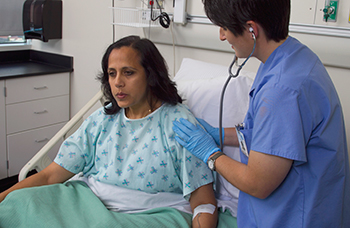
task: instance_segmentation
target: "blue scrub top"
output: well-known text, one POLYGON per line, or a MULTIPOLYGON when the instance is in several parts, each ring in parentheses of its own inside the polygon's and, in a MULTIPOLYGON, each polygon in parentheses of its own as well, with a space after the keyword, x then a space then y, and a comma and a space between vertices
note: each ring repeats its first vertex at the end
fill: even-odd
MULTIPOLYGON (((239 197, 238 212, 238 227, 271 227, 350 227, 350 196, 349 163, 344 123, 341 105, 335 88, 326 70, 321 62, 313 52, 294 38, 290 37, 274 51, 265 63, 261 64, 250 92, 250 105, 244 123, 245 127, 243 131, 248 149, 267 154, 290 159, 294 161, 290 171, 280 186, 269 196, 265 199, 259 199, 242 192, 239 197)), ((241 159, 243 163, 247 164, 249 158, 241 152, 241 159)))

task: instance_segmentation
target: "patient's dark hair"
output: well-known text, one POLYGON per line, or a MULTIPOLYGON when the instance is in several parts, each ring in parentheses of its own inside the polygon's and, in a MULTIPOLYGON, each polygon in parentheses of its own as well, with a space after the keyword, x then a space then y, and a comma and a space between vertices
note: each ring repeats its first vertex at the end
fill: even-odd
POLYGON ((290 8, 290 0, 202 0, 207 17, 215 24, 232 32, 236 36, 242 35, 244 30, 247 27, 246 22, 251 20, 259 24, 263 28, 268 40, 273 40, 277 42, 286 38, 287 38, 289 30, 290 8))
POLYGON ((122 47, 130 47, 137 51, 140 57, 140 63, 143 67, 147 78, 148 90, 151 94, 149 102, 152 110, 153 110, 152 104, 155 103, 151 100, 154 99, 174 105, 178 103, 182 103, 182 98, 178 95, 175 83, 169 77, 167 65, 164 59, 157 48, 150 40, 143 38, 142 39, 138 36, 127 36, 110 45, 107 49, 102 59, 101 66, 102 64, 102 72, 96 77, 101 83, 101 88, 107 101, 105 104, 104 110, 106 114, 111 115, 116 114, 120 109, 111 92, 111 89, 109 84, 108 65, 108 60, 112 50, 121 48, 122 47), (106 105, 110 103, 112 105, 106 105))

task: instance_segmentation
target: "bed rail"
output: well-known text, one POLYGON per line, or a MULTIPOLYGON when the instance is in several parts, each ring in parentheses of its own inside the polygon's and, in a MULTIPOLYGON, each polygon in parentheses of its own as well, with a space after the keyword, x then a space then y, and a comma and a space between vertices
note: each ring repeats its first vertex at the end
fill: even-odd
POLYGON ((102 91, 99 91, 88 103, 84 105, 84 107, 65 124, 35 155, 24 166, 21 170, 18 177, 19 181, 20 181, 26 178, 29 172, 35 169, 39 172, 49 165, 52 161, 47 154, 50 149, 58 143, 61 139, 65 139, 67 137, 67 133, 74 127, 82 120, 84 116, 99 100, 103 106, 104 100, 102 91))

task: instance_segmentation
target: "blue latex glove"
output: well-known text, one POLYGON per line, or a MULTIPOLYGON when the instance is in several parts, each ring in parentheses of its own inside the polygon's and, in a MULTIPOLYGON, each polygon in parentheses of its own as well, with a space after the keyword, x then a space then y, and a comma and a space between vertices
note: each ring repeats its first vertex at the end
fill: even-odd
POLYGON ((214 140, 210 134, 205 131, 202 127, 198 125, 194 125, 186 119, 180 118, 180 122, 177 121, 173 121, 173 129, 176 134, 175 138, 180 144, 197 157, 202 160, 206 163, 210 155, 220 150, 217 146, 214 140))
MULTIPOLYGON (((220 145, 220 137, 219 128, 216 128, 207 123, 205 120, 198 118, 196 118, 197 120, 206 130, 214 139, 217 145, 220 145)), ((222 128, 222 140, 224 143, 224 128, 222 128)))

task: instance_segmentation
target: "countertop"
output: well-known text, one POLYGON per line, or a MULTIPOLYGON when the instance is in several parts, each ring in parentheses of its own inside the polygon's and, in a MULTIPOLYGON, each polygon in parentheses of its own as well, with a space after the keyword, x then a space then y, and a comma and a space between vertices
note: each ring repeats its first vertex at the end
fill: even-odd
POLYGON ((33 50, 20 50, 18 51, 10 51, 0 52, 0 79, 6 79, 18 77, 33 76, 66 72, 73 72, 73 57, 63 55, 44 52, 33 50))

